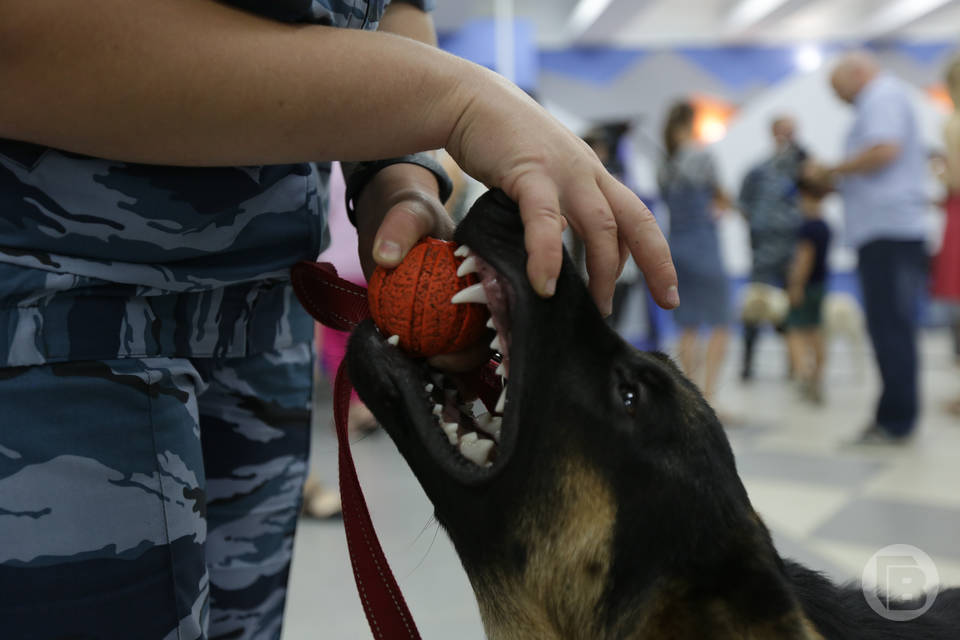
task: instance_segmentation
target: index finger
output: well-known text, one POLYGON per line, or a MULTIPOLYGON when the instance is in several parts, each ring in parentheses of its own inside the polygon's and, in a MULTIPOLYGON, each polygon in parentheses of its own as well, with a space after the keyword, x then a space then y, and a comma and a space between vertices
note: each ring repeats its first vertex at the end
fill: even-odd
POLYGON ((626 243, 637 265, 644 275, 656 303, 667 310, 679 306, 678 279, 667 242, 655 218, 643 202, 629 189, 611 176, 607 176, 601 182, 601 187, 608 200, 617 223, 621 239, 626 243))

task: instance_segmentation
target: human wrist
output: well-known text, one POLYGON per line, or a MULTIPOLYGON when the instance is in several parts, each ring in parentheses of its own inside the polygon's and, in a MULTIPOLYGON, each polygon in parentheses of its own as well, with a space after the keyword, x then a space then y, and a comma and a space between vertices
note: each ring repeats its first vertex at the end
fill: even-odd
POLYGON ((394 200, 398 199, 423 197, 437 199, 442 203, 448 199, 452 190, 452 182, 439 162, 428 153, 419 153, 397 158, 377 161, 356 163, 345 163, 345 174, 347 187, 345 197, 348 216, 353 225, 358 227, 357 211, 365 211, 371 209, 366 203, 373 202, 383 203, 388 199, 394 200))
POLYGON ((487 148, 489 140, 499 132, 491 131, 484 123, 497 122, 502 130, 508 129, 519 111, 523 110, 523 102, 530 99, 521 89, 498 74, 480 65, 465 61, 455 82, 445 98, 443 112, 454 115, 443 146, 453 159, 472 176, 485 181, 492 176, 476 175, 483 172, 472 166, 477 160, 477 147, 487 148))

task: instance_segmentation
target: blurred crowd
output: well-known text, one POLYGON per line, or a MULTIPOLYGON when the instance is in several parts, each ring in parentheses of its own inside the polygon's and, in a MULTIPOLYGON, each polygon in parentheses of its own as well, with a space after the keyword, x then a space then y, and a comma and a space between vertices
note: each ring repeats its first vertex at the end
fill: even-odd
MULTIPOLYGON (((884 70, 870 53, 858 51, 841 56, 829 79, 835 96, 850 106, 854 117, 843 146, 844 159, 830 166, 806 151, 795 121, 789 114, 777 115, 770 124, 773 151, 747 171, 735 198, 721 188, 714 154, 694 136, 695 106, 686 100, 675 103, 666 116, 663 131, 663 153, 657 176, 660 197, 669 213, 669 240, 682 291, 682 305, 672 313, 677 330, 676 355, 681 368, 697 383, 708 400, 716 400, 718 376, 725 359, 731 325, 739 321, 744 335, 740 378, 746 383, 754 377, 755 344, 765 325, 784 338, 787 356, 785 376, 794 381, 802 398, 814 404, 824 403, 825 333, 863 324, 871 341, 882 386, 874 414, 866 419, 857 444, 899 445, 911 439, 918 419, 918 332, 921 302, 930 294, 949 309, 955 336, 960 335, 960 120, 960 109, 951 114, 943 134, 943 150, 930 151, 923 141, 906 83, 884 70), (832 290, 828 258, 834 237, 823 217, 823 200, 835 192, 843 203, 845 239, 856 252, 859 296, 832 290), (742 215, 749 229, 751 264, 749 281, 741 296, 732 296, 722 254, 717 220, 735 211, 742 215), (941 182, 945 196, 938 203, 946 217, 942 242, 936 255, 929 255, 927 212, 931 203, 926 187, 932 169, 941 182)), ((945 70, 945 81, 958 110, 960 106, 960 58, 955 58, 945 70)), ((960 415, 960 397, 945 408, 960 415)))

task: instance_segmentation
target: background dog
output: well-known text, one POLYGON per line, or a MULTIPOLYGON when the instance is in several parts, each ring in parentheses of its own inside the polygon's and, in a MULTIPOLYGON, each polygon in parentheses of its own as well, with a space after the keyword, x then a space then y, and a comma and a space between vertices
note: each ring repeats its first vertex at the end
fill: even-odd
MULTIPOLYGON (((841 341, 847 348, 857 379, 862 379, 866 372, 867 348, 865 319, 861 306, 855 297, 845 292, 832 291, 825 296, 823 304, 823 329, 827 350, 836 341, 841 341)), ((740 307, 740 317, 743 322, 756 325, 780 326, 784 322, 789 311, 789 299, 784 289, 763 283, 750 283, 745 288, 740 307)))

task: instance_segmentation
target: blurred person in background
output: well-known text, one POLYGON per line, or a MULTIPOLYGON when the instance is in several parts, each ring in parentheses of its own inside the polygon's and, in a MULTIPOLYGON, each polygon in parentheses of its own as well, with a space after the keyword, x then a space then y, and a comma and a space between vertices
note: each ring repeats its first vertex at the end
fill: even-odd
MULTIPOLYGON (((951 321, 955 328, 960 318, 960 254, 960 56, 956 56, 949 64, 946 71, 946 83, 954 105, 954 110, 949 118, 945 128, 945 153, 941 177, 947 189, 947 194, 944 204, 946 220, 941 248, 933 263, 932 293, 934 297, 948 304, 951 312, 951 321)), ((947 410, 954 415, 960 415, 960 395, 947 403, 947 410)))
POLYGON ((714 400, 718 375, 726 352, 730 314, 729 301, 729 285, 721 256, 716 222, 720 212, 729 206, 729 200, 720 188, 714 159, 710 152, 698 146, 693 135, 694 107, 688 102, 679 102, 669 110, 664 130, 665 158, 658 172, 658 181, 662 197, 669 210, 670 218, 668 239, 680 283, 684 290, 684 302, 673 314, 680 331, 678 358, 683 371, 700 386, 708 403, 714 400), (705 327, 708 331, 705 349, 701 343, 700 332, 705 327))
MULTIPOLYGON (((801 214, 798 207, 797 184, 807 153, 795 140, 796 124, 791 116, 778 116, 772 122, 771 131, 774 142, 774 153, 749 171, 743 181, 739 196, 739 206, 749 225, 752 256, 751 282, 785 289, 789 266, 793 255, 797 229, 801 223, 801 214)), ((744 317, 744 349, 741 379, 746 380, 752 379, 754 346, 760 329, 760 324, 744 317)), ((782 325, 775 328, 782 332, 782 325)))
POLYGON ((796 243, 787 279, 787 289, 790 302, 790 310, 786 320, 787 343, 802 396, 815 404, 823 404, 823 390, 822 383, 825 361, 825 342, 822 327, 822 306, 826 294, 828 271, 827 262, 831 233, 822 217, 821 202, 829 192, 823 185, 810 181, 800 180, 797 188, 803 220, 795 234, 796 243))
POLYGON ((928 175, 927 158, 907 86, 893 75, 883 72, 872 54, 857 51, 842 56, 831 74, 831 84, 837 96, 854 107, 855 116, 845 144, 845 161, 819 174, 838 186, 844 204, 847 239, 858 250, 858 271, 868 327, 882 381, 882 389, 873 418, 856 442, 860 444, 903 444, 913 432, 918 415, 918 302, 927 277, 927 258, 925 249, 927 197, 925 186, 928 175))

